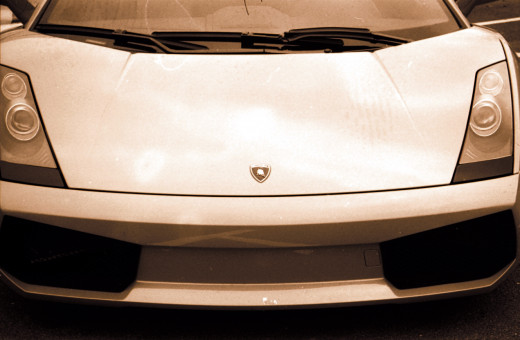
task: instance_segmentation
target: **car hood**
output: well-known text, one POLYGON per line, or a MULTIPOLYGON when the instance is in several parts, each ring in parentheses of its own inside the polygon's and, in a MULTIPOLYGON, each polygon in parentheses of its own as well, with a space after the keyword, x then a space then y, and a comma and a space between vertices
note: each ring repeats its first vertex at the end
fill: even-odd
POLYGON ((457 163, 466 128, 477 70, 504 58, 502 47, 495 35, 481 29, 473 28, 446 35, 381 50, 374 53, 317 53, 281 55, 194 55, 132 54, 99 46, 31 33, 15 35, 3 41, 2 63, 21 69, 29 74, 48 135, 67 185, 71 188, 125 192, 191 195, 227 195, 246 196, 320 194, 376 191, 450 184, 457 163), (265 182, 259 183, 250 174, 250 165, 270 165, 271 173, 265 182), (28 51, 21 56, 16 50, 28 51))

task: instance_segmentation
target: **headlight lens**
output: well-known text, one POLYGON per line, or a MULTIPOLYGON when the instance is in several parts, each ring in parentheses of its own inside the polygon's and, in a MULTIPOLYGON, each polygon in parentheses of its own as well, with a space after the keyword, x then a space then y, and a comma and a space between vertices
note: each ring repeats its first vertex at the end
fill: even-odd
POLYGON ((0 178, 4 180, 9 180, 26 183, 63 187, 64 183, 56 163, 49 143, 42 125, 35 99, 31 89, 29 78, 22 72, 0 65, 0 80, 1 84, 0 111, 0 178))
POLYGON ((40 128, 38 115, 37 114, 32 107, 26 104, 18 104, 8 109, 6 116, 6 125, 8 130, 14 138, 20 141, 29 141, 35 138, 40 128))
POLYGON ((458 165, 452 182, 461 182, 496 177, 511 174, 513 167, 513 120, 511 88, 507 64, 505 61, 490 66, 477 72, 473 101, 467 131, 458 165))
POLYGON ((504 81, 502 77, 499 73, 494 70, 489 70, 484 73, 480 79, 479 84, 479 89, 482 94, 489 94, 495 96, 499 94, 503 90, 504 81))
POLYGON ((3 77, 2 82, 2 92, 5 97, 9 99, 24 98, 27 93, 27 87, 25 83, 22 78, 18 75, 14 73, 9 73, 3 77))
POLYGON ((490 136, 496 132, 500 126, 502 117, 501 109, 493 99, 483 99, 476 103, 473 107, 469 125, 474 133, 481 137, 486 137, 490 136))

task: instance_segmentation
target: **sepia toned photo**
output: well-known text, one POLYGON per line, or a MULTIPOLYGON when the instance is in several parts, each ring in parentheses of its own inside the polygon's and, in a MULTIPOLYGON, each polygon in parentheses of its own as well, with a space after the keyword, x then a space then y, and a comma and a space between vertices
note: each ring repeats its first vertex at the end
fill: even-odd
MULTIPOLYGON (((434 321, 432 309, 468 314, 466 308, 481 308, 502 293, 520 303, 520 275, 518 264, 520 209, 520 1, 511 0, 0 0, 0 314, 14 303, 21 312, 55 310, 74 324, 74 311, 112 318, 112 331, 126 318, 142 320, 140 313, 151 313, 160 330, 165 319, 205 320, 226 314, 242 320, 243 327, 233 333, 182 333, 187 337, 258 337, 337 338, 359 337, 372 331, 371 313, 387 319, 425 314, 434 321), (321 310, 336 321, 340 314, 357 315, 363 328, 356 333, 333 327, 335 336, 306 330, 321 310), (275 316, 301 319, 303 327, 293 334, 255 332, 248 326, 275 316)), ((485 333, 474 327, 463 336, 508 338, 520 334, 520 316, 501 318, 485 333)), ((420 327, 403 337, 462 338, 448 327, 442 334, 420 327)), ((87 335, 72 326, 60 334, 44 333, 48 337, 68 338, 87 335)), ((401 338, 397 320, 380 334, 401 338)), ((1 323, 8 337, 25 334, 1 323)), ((126 338, 139 338, 148 332, 141 328, 126 338)), ((91 336, 108 336, 101 329, 91 336)), ((370 339, 385 336, 370 332, 370 339)))

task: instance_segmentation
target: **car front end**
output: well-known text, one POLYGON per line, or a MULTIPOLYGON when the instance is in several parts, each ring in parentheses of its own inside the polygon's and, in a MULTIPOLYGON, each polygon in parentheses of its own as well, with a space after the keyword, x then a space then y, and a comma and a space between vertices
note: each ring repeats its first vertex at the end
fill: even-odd
MULTIPOLYGON (((387 31, 369 31, 364 28, 292 28, 284 34, 232 32, 227 19, 240 11, 237 22, 275 17, 287 9, 258 1, 215 9, 204 18, 207 25, 228 27, 226 32, 135 32, 107 29, 99 18, 100 27, 73 26, 69 22, 79 10, 71 1, 41 1, 25 28, 2 33, 0 65, 2 88, 0 139, 0 270, 4 282, 27 296, 90 303, 217 308, 291 308, 399 302, 472 294, 492 289, 517 265, 519 212, 519 78, 517 57, 500 35, 482 28, 469 26, 451 1, 430 1, 431 10, 443 18, 440 23, 420 12, 407 25, 428 22, 428 28, 396 27, 398 15, 381 1, 366 2, 389 15, 387 31)), ((192 13, 191 20, 177 19, 185 25, 203 22, 192 13)), ((426 3, 409 1, 418 7, 426 3)))

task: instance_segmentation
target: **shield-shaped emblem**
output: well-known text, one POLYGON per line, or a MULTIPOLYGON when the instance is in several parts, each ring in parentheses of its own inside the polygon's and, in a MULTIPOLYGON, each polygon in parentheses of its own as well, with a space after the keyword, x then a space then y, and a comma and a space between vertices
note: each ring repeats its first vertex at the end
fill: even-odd
POLYGON ((250 168, 250 172, 254 179, 260 183, 264 182, 269 176, 271 171, 271 169, 270 165, 263 164, 261 165, 251 165, 250 168))

